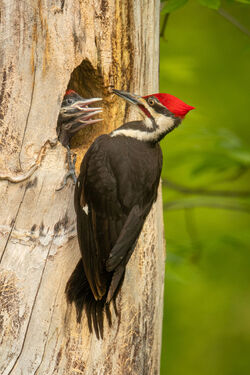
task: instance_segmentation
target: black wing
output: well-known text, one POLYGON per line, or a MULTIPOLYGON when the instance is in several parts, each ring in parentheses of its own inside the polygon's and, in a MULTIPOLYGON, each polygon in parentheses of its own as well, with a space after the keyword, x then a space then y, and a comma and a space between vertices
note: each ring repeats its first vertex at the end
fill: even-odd
MULTIPOLYGON (((75 192, 75 207, 77 215, 77 223, 78 237, 85 273, 95 299, 100 301, 104 296, 108 303, 113 297, 120 285, 124 275, 125 267, 133 251, 147 215, 157 195, 157 189, 160 177, 159 168, 161 161, 161 152, 157 164, 157 168, 148 168, 156 174, 150 180, 146 170, 149 164, 145 159, 145 165, 136 165, 136 161, 141 164, 141 157, 136 157, 131 162, 131 151, 127 145, 126 152, 121 152, 119 140, 111 142, 110 136, 105 135, 98 138, 89 149, 83 161, 75 192), (140 178, 145 180, 141 186, 137 182, 140 171, 145 174, 140 178), (131 164, 137 173, 133 174, 131 170, 131 164), (148 180, 154 182, 149 185, 147 190, 148 180)), ((132 145, 134 151, 138 145, 132 145)))
POLYGON ((78 239, 85 273, 93 294, 96 300, 101 300, 107 293, 112 278, 112 274, 106 270, 106 262, 113 247, 126 220, 127 215, 123 211, 121 206, 117 198, 117 182, 107 162, 105 151, 102 147, 102 142, 103 138, 108 136, 102 136, 97 139, 88 151, 83 161, 75 192, 75 207, 77 215, 77 223, 78 239))

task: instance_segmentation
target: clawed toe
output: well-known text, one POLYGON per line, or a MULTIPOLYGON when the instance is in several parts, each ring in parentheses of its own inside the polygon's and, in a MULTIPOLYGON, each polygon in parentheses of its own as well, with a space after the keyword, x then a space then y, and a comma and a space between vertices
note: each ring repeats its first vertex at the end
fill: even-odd
POLYGON ((76 183, 77 179, 75 171, 76 157, 75 153, 73 156, 73 161, 72 161, 70 148, 68 146, 67 148, 67 154, 69 170, 68 171, 64 177, 62 184, 56 191, 59 191, 63 189, 67 183, 67 180, 70 178, 72 178, 74 186, 76 183))

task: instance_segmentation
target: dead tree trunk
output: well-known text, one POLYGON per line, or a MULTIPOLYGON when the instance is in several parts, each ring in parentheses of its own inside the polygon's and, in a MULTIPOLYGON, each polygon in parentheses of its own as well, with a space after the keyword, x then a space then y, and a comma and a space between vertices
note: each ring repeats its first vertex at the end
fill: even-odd
POLYGON ((62 191, 56 192, 66 171, 66 151, 55 139, 57 119, 63 95, 67 87, 74 88, 85 97, 100 96, 104 98, 104 122, 84 130, 74 141, 79 164, 90 143, 100 134, 111 131, 131 115, 130 110, 116 97, 110 93, 110 86, 140 94, 158 92, 158 76, 159 0, 70 0, 1 0, 0 5, 1 28, 0 33, 0 107, 0 198, 0 308, 0 371, 1 375, 104 374, 158 374, 160 357, 164 267, 164 254, 161 193, 146 222, 135 252, 128 265, 124 284, 117 300, 121 315, 120 320, 113 315, 113 328, 109 328, 105 321, 103 341, 89 334, 85 315, 80 324, 76 323, 75 307, 67 305, 64 292, 66 283, 80 257, 76 235, 73 196, 74 187, 70 181, 62 191))

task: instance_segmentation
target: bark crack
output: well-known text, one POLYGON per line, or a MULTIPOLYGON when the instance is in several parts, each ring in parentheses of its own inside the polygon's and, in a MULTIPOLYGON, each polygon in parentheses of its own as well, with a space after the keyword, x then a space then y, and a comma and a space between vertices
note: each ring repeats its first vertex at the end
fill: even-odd
POLYGON ((24 181, 31 177, 38 168, 43 160, 46 153, 47 146, 50 145, 51 148, 55 147, 58 141, 59 140, 56 139, 52 140, 47 140, 41 148, 40 150, 37 158, 28 171, 20 173, 21 174, 15 175, 6 174, 0 175, 0 181, 2 180, 6 180, 12 183, 19 183, 24 181))
POLYGON ((56 295, 54 301, 51 315, 48 329, 47 333, 47 337, 44 346, 44 348, 40 363, 39 364, 37 368, 34 373, 34 375, 37 375, 38 371, 41 366, 42 362, 43 362, 47 346, 49 337, 49 334, 53 317, 56 304, 56 300, 57 300, 58 293, 60 289, 62 278, 62 276, 61 276, 58 288, 57 289, 56 295))
POLYGON ((44 273, 46 267, 49 254, 54 240, 54 235, 53 237, 47 253, 44 265, 40 279, 32 306, 30 313, 29 319, 27 325, 24 336, 22 346, 20 352, 17 357, 13 365, 8 374, 8 375, 12 374, 14 369, 15 369, 17 363, 22 354, 27 336, 31 320, 34 310, 37 299, 37 297, 39 293, 42 282, 43 277, 44 273))
POLYGON ((25 189, 19 205, 14 219, 11 228, 10 232, 6 241, 6 243, 4 247, 3 252, 0 258, 0 264, 1 264, 3 257, 7 247, 13 231, 18 215, 22 204, 27 190, 25 189))
POLYGON ((24 140, 28 124, 30 114, 33 101, 34 93, 35 84, 36 78, 36 65, 34 68, 34 77, 32 85, 31 99, 26 121, 21 144, 19 156, 19 165, 20 169, 22 169, 21 164, 21 154, 24 142, 24 140))

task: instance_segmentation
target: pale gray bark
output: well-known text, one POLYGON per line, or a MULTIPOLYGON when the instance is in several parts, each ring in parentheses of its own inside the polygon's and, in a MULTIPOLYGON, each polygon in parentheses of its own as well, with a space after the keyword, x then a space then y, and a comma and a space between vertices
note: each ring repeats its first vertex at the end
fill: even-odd
POLYGON ((161 193, 146 222, 137 247, 128 265, 124 285, 116 302, 121 313, 120 322, 113 313, 113 326, 110 330, 105 320, 103 341, 89 334, 85 315, 80 325, 76 323, 75 307, 67 305, 64 292, 66 283, 80 256, 76 235, 73 196, 74 187, 70 181, 61 192, 56 192, 66 171, 66 151, 60 144, 54 143, 57 118, 62 98, 69 82, 82 95, 103 96, 104 122, 85 130, 75 140, 78 166, 89 144, 99 135, 109 131, 121 124, 125 118, 136 117, 134 113, 126 111, 124 102, 110 93, 110 85, 140 94, 146 94, 158 91, 159 19, 159 0, 54 0, 0 0, 1 19, 0 42, 0 141, 0 268, 0 371, 1 375, 104 374, 158 374, 160 357, 164 269, 164 252, 161 193))

